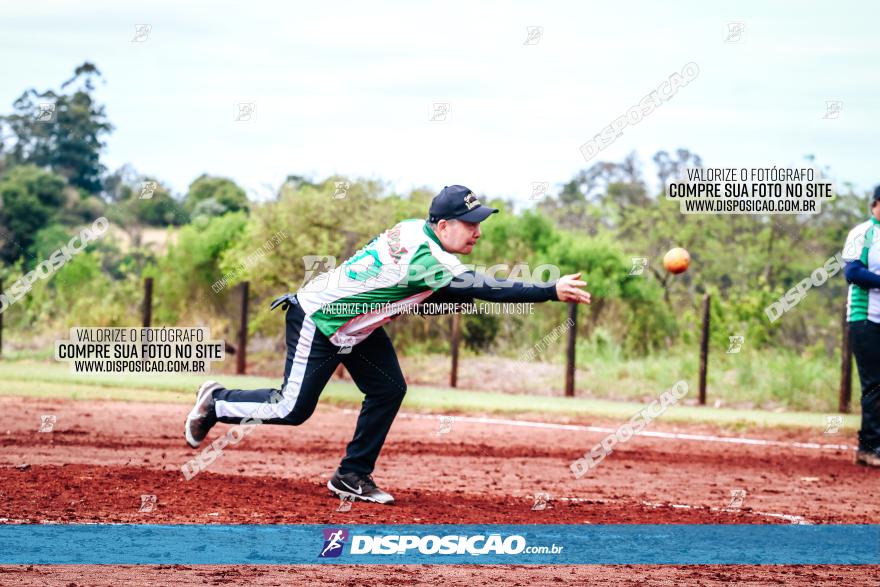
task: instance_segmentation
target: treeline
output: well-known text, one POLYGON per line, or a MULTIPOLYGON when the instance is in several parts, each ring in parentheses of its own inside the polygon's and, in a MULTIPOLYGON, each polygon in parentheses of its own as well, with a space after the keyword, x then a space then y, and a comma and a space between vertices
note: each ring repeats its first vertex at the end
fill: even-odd
MULTIPOLYGON (((94 91, 102 76, 95 66, 85 63, 57 90, 26 90, 3 118, 0 169, 0 275, 6 285, 29 271, 69 240, 77 229, 103 216, 131 237, 122 244, 112 231, 65 264, 53 277, 36 285, 3 316, 20 340, 76 325, 105 326, 137 325, 141 280, 148 275, 156 279, 154 320, 163 324, 208 324, 220 336, 232 336, 234 284, 248 279, 252 294, 262 300, 299 287, 305 275, 304 255, 329 255, 344 259, 381 231, 403 218, 424 217, 434 190, 420 189, 401 194, 378 182, 337 176, 315 181, 292 174, 270 201, 250 202, 245 191, 229 179, 204 175, 193 180, 185 194, 172 194, 157 177, 141 175, 129 165, 109 173, 99 158, 112 128, 104 106, 95 102, 94 91), (175 236, 165 248, 146 245, 141 238, 146 227, 164 227, 175 236), (273 235, 279 241, 268 253, 254 256, 273 235)), ((676 205, 651 188, 635 155, 620 162, 599 162, 583 170, 530 210, 515 214, 512 200, 491 202, 503 211, 484 224, 484 238, 465 262, 488 265, 499 263, 556 264, 563 273, 583 271, 595 302, 579 314, 579 351, 637 355, 672 351, 697 341, 699 303, 704 293, 713 294, 713 343, 726 348, 728 336, 743 335, 749 348, 773 348, 784 352, 831 353, 836 348, 846 286, 841 277, 812 290, 796 309, 771 325, 764 312, 767 306, 839 251, 848 230, 866 216, 866 199, 844 184, 841 194, 817 216, 682 216, 676 205), (674 245, 688 248, 693 260, 689 272, 671 277, 661 267, 662 254, 674 245), (643 275, 631 275, 633 257, 649 258, 643 275)), ((472 348, 526 357, 533 344, 567 320, 563 304, 544 304, 531 316, 468 316, 463 319, 465 343, 472 348)), ((407 317, 390 325, 391 333, 411 352, 446 350, 450 318, 407 317)), ((654 155, 660 186, 684 167, 703 165, 698 155, 681 149, 654 155)), ((253 333, 278 338, 278 318, 254 303, 253 333)), ((558 357, 564 348, 562 343, 544 351, 544 359, 558 357)))

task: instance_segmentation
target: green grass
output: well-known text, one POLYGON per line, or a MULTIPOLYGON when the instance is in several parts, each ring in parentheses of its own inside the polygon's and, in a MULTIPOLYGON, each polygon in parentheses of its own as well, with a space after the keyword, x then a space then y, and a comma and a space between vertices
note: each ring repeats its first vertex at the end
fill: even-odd
MULTIPOLYGON (((814 356, 802 356, 783 350, 766 349, 759 351, 743 349, 741 353, 727 354, 725 349, 711 349, 710 353, 707 386, 707 396, 709 405, 719 400, 726 406, 772 410, 779 409, 830 413, 836 411, 840 371, 840 359, 823 354, 814 356)), ((691 352, 659 353, 646 357, 626 359, 611 353, 591 353, 579 346, 576 364, 586 374, 578 378, 578 386, 588 386, 589 396, 629 400, 642 400, 655 389, 670 385, 671 373, 695 382, 698 374, 699 356, 696 348, 691 352)), ((853 397, 857 408, 859 393, 858 377, 854 372, 853 397)))
MULTIPOLYGON (((114 374, 92 375, 71 373, 67 365, 21 361, 14 362, 2 361, 0 365, 0 395, 73 399, 189 403, 197 386, 206 376, 170 374, 153 375, 133 374, 114 374)), ((598 418, 626 420, 643 407, 644 403, 598 399, 518 395, 410 385, 403 407, 410 411, 507 415, 547 416, 585 422, 598 418)), ((683 405, 670 408, 660 419, 665 422, 705 423, 740 430, 757 427, 787 427, 824 429, 826 414, 813 412, 782 412, 689 406, 683 405)), ((340 406, 356 406, 363 396, 353 384, 333 381, 329 384, 322 395, 322 402, 340 406)), ((262 377, 223 375, 220 379, 226 387, 247 389, 276 387, 279 381, 262 377)), ((644 383, 641 388, 641 395, 655 397, 669 387, 644 383)), ((856 430, 859 424, 858 415, 845 415, 844 429, 856 430)), ((692 396, 696 385, 690 381, 692 396)))

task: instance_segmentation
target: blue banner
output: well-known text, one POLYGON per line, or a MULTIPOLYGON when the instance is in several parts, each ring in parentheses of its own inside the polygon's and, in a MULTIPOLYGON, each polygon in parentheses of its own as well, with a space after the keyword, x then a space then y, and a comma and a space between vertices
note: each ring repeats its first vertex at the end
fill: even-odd
POLYGON ((311 564, 642 564, 841 564, 845 565, 880 564, 880 525, 339 525, 98 525, 0 525, 0 564, 233 564, 272 565, 311 564))

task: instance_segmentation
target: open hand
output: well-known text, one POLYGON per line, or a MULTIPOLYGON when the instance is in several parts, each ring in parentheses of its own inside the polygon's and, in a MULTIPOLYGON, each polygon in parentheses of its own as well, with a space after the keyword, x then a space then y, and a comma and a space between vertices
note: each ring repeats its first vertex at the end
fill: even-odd
POLYGON ((588 284, 584 281, 580 280, 581 273, 577 273, 563 276, 556 282, 556 290, 559 301, 564 302, 571 302, 589 304, 591 301, 591 294, 581 288, 588 284))

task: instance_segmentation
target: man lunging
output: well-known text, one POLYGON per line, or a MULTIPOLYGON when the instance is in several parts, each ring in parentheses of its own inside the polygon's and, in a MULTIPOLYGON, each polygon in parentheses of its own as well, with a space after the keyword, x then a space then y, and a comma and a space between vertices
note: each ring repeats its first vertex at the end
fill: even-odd
POLYGON ((341 361, 364 396, 354 435, 339 466, 327 485, 337 495, 381 503, 393 503, 393 497, 377 487, 371 476, 378 457, 407 389, 392 343, 382 326, 413 306, 431 297, 432 302, 472 302, 476 299, 504 302, 537 302, 554 301, 590 303, 590 296, 579 274, 567 275, 550 284, 530 284, 517 281, 493 279, 468 270, 455 255, 470 253, 480 237, 480 222, 499 210, 483 206, 469 189, 456 185, 446 187, 432 200, 428 220, 404 220, 376 237, 335 270, 318 275, 296 293, 278 297, 271 306, 285 308, 287 357, 279 402, 277 389, 232 390, 212 381, 205 382, 197 392, 196 402, 185 422, 185 436, 189 445, 196 449, 216 422, 236 424, 256 414, 264 424, 301 425, 314 412, 319 396, 341 361))

